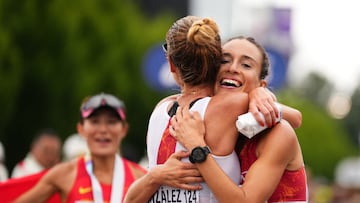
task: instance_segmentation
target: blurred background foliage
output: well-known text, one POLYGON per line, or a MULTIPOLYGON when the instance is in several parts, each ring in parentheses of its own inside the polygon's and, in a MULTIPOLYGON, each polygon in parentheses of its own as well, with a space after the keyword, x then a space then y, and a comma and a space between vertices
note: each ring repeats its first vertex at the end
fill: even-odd
POLYGON ((283 90, 277 94, 279 101, 296 108, 302 112, 302 126, 295 130, 302 148, 305 164, 309 172, 332 181, 334 174, 334 169, 339 161, 345 157, 356 155, 356 143, 351 142, 349 135, 343 125, 343 123, 329 116, 324 107, 318 104, 308 96, 301 94, 301 90, 288 88, 288 89, 283 90))
MULTIPOLYGON (((0 5, 0 138, 6 149, 6 164, 9 170, 28 152, 31 139, 40 128, 52 127, 60 133, 63 140, 76 131, 75 127, 79 114, 79 105, 85 96, 101 92, 113 93, 123 99, 127 106, 130 131, 122 146, 124 155, 133 161, 139 161, 145 152, 145 140, 148 118, 156 103, 169 92, 159 93, 150 88, 144 81, 141 68, 144 55, 149 48, 155 44, 163 42, 167 30, 176 19, 183 16, 165 9, 151 16, 139 8, 138 1, 122 0, 96 0, 92 1, 82 0, 75 1, 65 0, 27 0, 22 2, 7 0, 1 0, 0 5)), ((279 101, 299 109, 303 114, 303 126, 296 130, 303 150, 306 164, 315 175, 323 176, 331 180, 335 166, 341 158, 358 154, 357 138, 358 134, 360 91, 355 92, 353 98, 353 108, 344 120, 336 120, 330 117, 325 108, 325 100, 331 93, 332 85, 314 73, 299 87, 295 87, 290 84, 276 92, 279 101)))
POLYGON ((174 15, 165 13, 148 20, 137 7, 130 1, 121 1, 105 0, 93 1, 81 0, 77 1, 63 0, 44 1, 40 0, 28 0, 21 3, 8 0, 2 0, 0 8, 0 93, 1 97, 0 138, 6 147, 7 158, 6 163, 10 168, 23 157, 29 148, 29 144, 36 131, 44 127, 54 127, 64 138, 76 131, 76 123, 78 119, 80 103, 85 96, 102 92, 112 93, 122 98, 127 105, 130 125, 130 133, 125 142, 134 147, 134 159, 139 159, 143 152, 144 147, 147 122, 149 114, 156 103, 162 96, 150 89, 144 82, 141 72, 141 67, 143 55, 151 45, 164 41, 165 33, 174 20, 174 15))

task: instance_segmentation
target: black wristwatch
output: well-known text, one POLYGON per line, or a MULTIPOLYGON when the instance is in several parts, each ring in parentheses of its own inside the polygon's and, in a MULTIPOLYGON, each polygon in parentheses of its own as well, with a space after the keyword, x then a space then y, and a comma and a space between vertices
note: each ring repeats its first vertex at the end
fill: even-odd
POLYGON ((191 152, 189 159, 191 163, 201 163, 205 161, 208 154, 211 153, 211 152, 208 146, 203 147, 197 146, 199 147, 195 147, 191 152))

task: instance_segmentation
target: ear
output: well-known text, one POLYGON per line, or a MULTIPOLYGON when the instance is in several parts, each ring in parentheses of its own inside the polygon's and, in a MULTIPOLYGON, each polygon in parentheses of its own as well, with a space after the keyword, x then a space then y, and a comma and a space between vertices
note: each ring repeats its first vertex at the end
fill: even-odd
POLYGON ((170 71, 173 73, 177 72, 176 71, 176 67, 173 63, 171 59, 168 59, 168 60, 170 67, 170 71))
POLYGON ((127 122, 123 122, 123 130, 122 130, 125 136, 128 132, 129 128, 129 124, 127 122))
POLYGON ((267 86, 268 85, 266 80, 262 79, 260 82, 260 86, 266 88, 267 86))
POLYGON ((84 138, 86 139, 86 137, 83 132, 84 132, 83 125, 82 123, 78 122, 76 127, 77 129, 78 134, 84 138))
POLYGON ((122 139, 126 137, 127 133, 128 133, 129 125, 127 122, 122 122, 123 127, 121 131, 121 135, 122 139))

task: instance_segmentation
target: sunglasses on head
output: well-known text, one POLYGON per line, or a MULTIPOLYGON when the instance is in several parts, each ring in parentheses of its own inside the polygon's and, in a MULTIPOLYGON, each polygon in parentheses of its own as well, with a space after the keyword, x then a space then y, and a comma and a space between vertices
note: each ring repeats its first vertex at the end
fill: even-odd
POLYGON ((85 101, 81 107, 81 113, 83 118, 85 118, 89 117, 94 110, 102 106, 108 106, 114 109, 118 114, 121 120, 125 120, 126 119, 125 112, 125 106, 123 102, 114 96, 109 94, 102 93, 102 94, 97 95, 90 97, 86 102, 85 101))
POLYGON ((164 52, 167 53, 167 43, 164 43, 162 46, 164 52))

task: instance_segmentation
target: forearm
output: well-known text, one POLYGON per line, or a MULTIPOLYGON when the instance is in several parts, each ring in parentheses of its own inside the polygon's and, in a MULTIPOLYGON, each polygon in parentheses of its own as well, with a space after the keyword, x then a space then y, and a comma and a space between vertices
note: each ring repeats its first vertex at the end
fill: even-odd
POLYGON ((228 203, 233 202, 236 198, 237 202, 242 202, 245 200, 245 196, 241 188, 230 179, 223 171, 211 155, 208 155, 206 160, 202 163, 196 164, 201 174, 219 202, 228 203))
POLYGON ((156 178, 154 177, 154 173, 156 173, 153 169, 146 174, 132 183, 125 197, 124 202, 125 203, 141 203, 148 202, 148 201, 152 196, 159 188, 160 184, 156 182, 156 178))
MULTIPOLYGON (((276 98, 274 94, 267 89, 262 87, 258 87, 260 88, 256 88, 249 93, 250 102, 249 105, 249 110, 254 116, 258 123, 262 125, 272 126, 276 123, 273 122, 277 120, 277 118, 278 110, 275 106, 276 98), (260 115, 260 112, 264 116, 264 120, 260 115)), ((302 116, 301 112, 296 109, 290 107, 285 105, 281 104, 282 112, 282 117, 290 123, 293 128, 300 128, 302 121, 302 116)))
POLYGON ((27 203, 40 202, 38 203, 44 202, 54 194, 54 192, 49 190, 50 189, 39 187, 40 186, 35 186, 35 187, 30 190, 29 190, 17 198, 13 203, 27 203))
POLYGON ((295 128, 299 128, 301 126, 302 122, 302 116, 301 112, 296 109, 293 108, 285 105, 282 105, 282 111, 283 119, 287 120, 292 127, 295 128))

